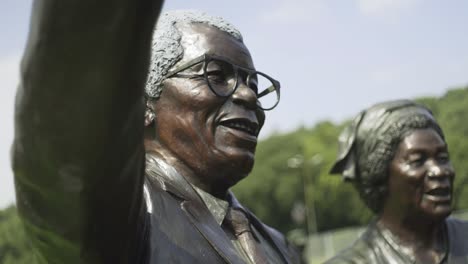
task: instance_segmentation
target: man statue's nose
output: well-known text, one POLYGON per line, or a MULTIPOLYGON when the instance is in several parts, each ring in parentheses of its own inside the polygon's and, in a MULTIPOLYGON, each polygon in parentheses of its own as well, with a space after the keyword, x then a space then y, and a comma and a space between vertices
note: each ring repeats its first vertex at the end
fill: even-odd
POLYGON ((257 105, 257 96, 255 92, 243 82, 240 82, 238 87, 234 93, 232 95, 233 102, 237 104, 241 104, 245 106, 249 109, 256 109, 257 105))

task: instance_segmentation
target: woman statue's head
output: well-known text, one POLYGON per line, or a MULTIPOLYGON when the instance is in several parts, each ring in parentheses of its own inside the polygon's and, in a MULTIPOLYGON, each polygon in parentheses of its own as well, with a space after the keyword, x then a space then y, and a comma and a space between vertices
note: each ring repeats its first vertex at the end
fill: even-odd
POLYGON ((396 210, 402 214, 415 213, 423 213, 446 217, 451 211, 452 185, 454 176, 454 172, 449 160, 447 147, 443 132, 429 109, 417 103, 407 100, 397 100, 377 104, 360 113, 349 126, 344 129, 339 138, 340 148, 338 158, 331 171, 333 173, 341 173, 345 180, 353 183, 365 203, 374 213, 379 214, 385 209, 396 210))

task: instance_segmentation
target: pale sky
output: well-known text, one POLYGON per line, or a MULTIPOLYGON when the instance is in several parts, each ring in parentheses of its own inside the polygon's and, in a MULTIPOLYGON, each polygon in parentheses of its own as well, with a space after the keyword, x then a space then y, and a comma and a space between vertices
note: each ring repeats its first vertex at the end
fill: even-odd
MULTIPOLYGON (((224 17, 239 28, 256 64, 256 68, 280 80, 282 87, 282 100, 279 106, 267 114, 267 120, 262 134, 263 138, 275 131, 288 132, 302 125, 311 126, 321 120, 330 119, 338 122, 350 117, 366 106, 381 100, 441 95, 449 88, 468 84, 468 35, 466 29, 468 22, 468 1, 464 0, 292 0, 244 0, 230 1, 208 0, 204 1, 166 0, 165 9, 198 9, 224 17)), ((13 136, 13 111, 15 88, 18 81, 18 66, 25 42, 30 11, 31 0, 1 0, 0 5, 0 110, 1 129, 0 140, 0 209, 14 201, 13 179, 10 167, 9 151, 13 136)))

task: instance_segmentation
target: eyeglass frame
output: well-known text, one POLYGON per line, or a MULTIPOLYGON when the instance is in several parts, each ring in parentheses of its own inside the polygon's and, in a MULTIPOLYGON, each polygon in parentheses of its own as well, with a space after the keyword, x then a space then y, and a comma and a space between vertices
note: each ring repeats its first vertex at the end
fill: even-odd
POLYGON ((273 85, 269 88, 266 89, 259 94, 258 95, 258 90, 256 91, 257 103, 257 107, 265 111, 271 110, 276 107, 279 103, 280 99, 280 82, 276 80, 264 73, 259 71, 254 70, 234 64, 227 59, 225 57, 207 54, 203 54, 187 62, 173 70, 171 70, 166 74, 165 79, 177 76, 182 78, 199 77, 203 76, 205 79, 210 90, 218 97, 227 98, 231 96, 238 89, 239 85, 238 78, 239 80, 239 69, 247 73, 246 85, 253 90, 248 84, 250 79, 254 74, 258 74, 264 77, 270 81, 273 85), (235 82, 234 86, 231 90, 227 95, 222 95, 218 94, 212 86, 208 78, 208 74, 207 69, 208 63, 212 60, 218 60, 230 64, 233 68, 235 75, 235 82), (259 98, 260 98, 276 90, 277 100, 275 104, 271 107, 267 108, 263 108, 259 103, 259 98), (203 74, 181 74, 181 72, 186 70, 202 62, 204 63, 203 70, 203 74))

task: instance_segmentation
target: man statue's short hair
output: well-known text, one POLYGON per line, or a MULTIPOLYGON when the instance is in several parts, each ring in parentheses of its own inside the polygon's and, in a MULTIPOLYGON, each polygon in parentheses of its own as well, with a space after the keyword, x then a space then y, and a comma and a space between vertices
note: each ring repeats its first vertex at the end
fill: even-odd
POLYGON ((169 70, 179 61, 183 58, 184 51, 181 42, 182 35, 176 25, 197 23, 201 23, 218 28, 220 30, 229 34, 239 41, 242 41, 242 36, 238 29, 221 17, 211 16, 201 11, 189 10, 178 10, 164 13, 160 17, 157 23, 153 36, 152 50, 151 59, 147 82, 145 89, 145 94, 147 98, 158 99, 162 91, 162 83, 169 70))

